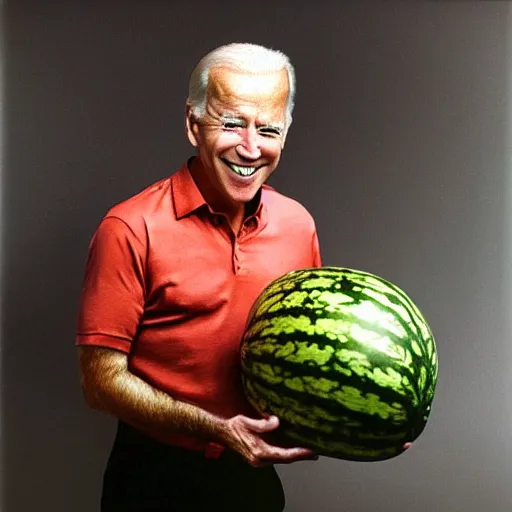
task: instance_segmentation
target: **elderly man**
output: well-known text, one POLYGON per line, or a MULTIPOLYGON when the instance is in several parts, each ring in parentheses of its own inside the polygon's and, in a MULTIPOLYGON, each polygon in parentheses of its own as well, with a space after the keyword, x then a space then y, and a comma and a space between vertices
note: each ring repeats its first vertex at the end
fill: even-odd
POLYGON ((294 269, 321 265, 317 235, 313 219, 301 205, 264 184, 278 164, 292 118, 295 88, 294 70, 286 55, 254 44, 233 44, 214 49, 199 62, 191 75, 186 110, 186 134, 196 153, 180 170, 112 208, 101 221, 90 244, 80 304, 77 338, 83 391, 88 405, 118 418, 118 429, 103 480, 102 511, 190 511, 194 510, 245 511, 251 510, 280 511, 284 508, 284 492, 273 465, 316 458, 308 449, 275 447, 266 435, 278 427, 277 417, 260 418, 245 400, 240 382, 239 345, 251 304, 272 279, 294 269))

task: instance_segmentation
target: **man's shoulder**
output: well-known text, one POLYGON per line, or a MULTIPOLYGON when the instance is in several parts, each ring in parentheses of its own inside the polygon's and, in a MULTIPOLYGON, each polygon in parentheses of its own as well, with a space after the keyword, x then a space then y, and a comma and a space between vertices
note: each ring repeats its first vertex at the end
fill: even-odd
POLYGON ((274 188, 266 184, 262 188, 263 200, 271 218, 278 218, 286 220, 290 218, 299 219, 304 222, 314 222, 311 214, 305 206, 297 200, 279 192, 274 188))
POLYGON ((152 218, 160 215, 164 210, 167 214, 172 205, 171 182, 171 175, 153 183, 131 196, 119 202, 110 208, 105 214, 104 218, 109 218, 114 217, 120 219, 132 228, 144 224, 152 218))

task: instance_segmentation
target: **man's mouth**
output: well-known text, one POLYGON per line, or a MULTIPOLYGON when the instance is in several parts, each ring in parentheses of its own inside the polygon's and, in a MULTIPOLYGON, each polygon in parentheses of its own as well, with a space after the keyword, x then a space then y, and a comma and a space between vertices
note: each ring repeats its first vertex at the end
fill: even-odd
POLYGON ((259 167, 247 166, 242 166, 234 164, 226 160, 224 160, 225 164, 234 172, 240 176, 246 177, 250 177, 258 171, 259 167))

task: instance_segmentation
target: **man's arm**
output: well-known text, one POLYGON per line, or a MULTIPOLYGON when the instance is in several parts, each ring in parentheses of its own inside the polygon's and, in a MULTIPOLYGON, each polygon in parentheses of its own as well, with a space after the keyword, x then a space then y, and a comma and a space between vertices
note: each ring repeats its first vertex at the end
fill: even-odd
POLYGON ((240 415, 229 419, 221 418, 193 405, 175 400, 167 394, 156 389, 129 371, 127 355, 122 352, 105 348, 85 346, 78 347, 82 387, 87 404, 91 407, 110 414, 135 427, 157 430, 166 433, 188 435, 219 443, 240 453, 251 465, 258 466, 317 458, 310 450, 299 448, 282 448, 269 445, 262 440, 261 434, 274 430, 279 424, 277 417, 256 420, 240 415))
POLYGON ((92 408, 114 415, 123 421, 136 427, 156 429, 164 433, 184 434, 207 439, 218 437, 223 426, 221 419, 196 407, 174 400, 165 393, 154 388, 128 370, 128 356, 120 351, 98 347, 78 346, 81 375, 81 382, 85 400, 92 408))

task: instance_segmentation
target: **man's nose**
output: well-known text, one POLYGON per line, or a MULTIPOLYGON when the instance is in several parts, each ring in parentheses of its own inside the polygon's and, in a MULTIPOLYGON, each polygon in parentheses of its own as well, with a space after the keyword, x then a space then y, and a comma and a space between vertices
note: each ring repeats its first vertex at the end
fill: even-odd
POLYGON ((236 148, 237 152, 242 158, 249 159, 258 159, 261 155, 261 150, 259 144, 259 135, 254 127, 248 127, 242 131, 242 139, 240 143, 236 148))

